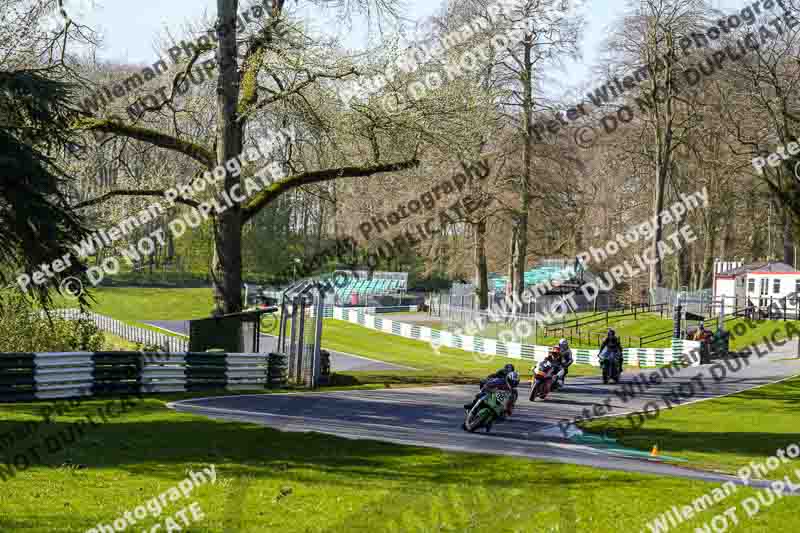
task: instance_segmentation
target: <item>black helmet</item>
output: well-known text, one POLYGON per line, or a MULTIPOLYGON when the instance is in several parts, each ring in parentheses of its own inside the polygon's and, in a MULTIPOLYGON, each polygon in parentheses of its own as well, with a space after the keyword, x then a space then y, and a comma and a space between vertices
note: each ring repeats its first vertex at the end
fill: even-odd
POLYGON ((615 336, 615 331, 613 329, 609 328, 608 331, 608 336, 612 337, 615 336))
POLYGON ((504 371, 508 374, 512 372, 515 372, 515 367, 512 365, 514 364, 506 364, 504 367, 504 371))

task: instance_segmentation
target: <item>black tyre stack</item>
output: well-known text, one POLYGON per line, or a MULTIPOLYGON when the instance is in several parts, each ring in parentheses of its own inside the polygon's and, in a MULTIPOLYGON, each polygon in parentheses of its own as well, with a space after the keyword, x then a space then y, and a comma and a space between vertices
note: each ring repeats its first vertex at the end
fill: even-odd
POLYGON ((329 385, 330 383, 331 368, 330 361, 330 353, 326 350, 320 350, 320 385, 329 385))
POLYGON ((267 373, 267 384, 268 388, 276 388, 287 386, 288 366, 287 356, 277 353, 269 353, 267 373))
POLYGON ((0 402, 30 401, 36 399, 35 358, 34 353, 6 353, 0 355, 0 402))
POLYGON ((141 373, 143 366, 143 355, 139 352, 124 352, 112 353, 93 353, 93 378, 92 395, 103 395, 136 394, 140 392, 141 386, 141 373))

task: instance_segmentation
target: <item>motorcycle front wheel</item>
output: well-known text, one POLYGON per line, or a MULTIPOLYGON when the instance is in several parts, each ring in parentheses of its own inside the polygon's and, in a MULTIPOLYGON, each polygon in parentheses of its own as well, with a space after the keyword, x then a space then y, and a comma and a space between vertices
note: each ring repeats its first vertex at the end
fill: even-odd
POLYGON ((541 393, 541 391, 543 387, 544 386, 542 381, 537 380, 534 384, 532 388, 532 391, 530 397, 530 401, 535 401, 535 398, 539 397, 541 393))
POLYGON ((486 421, 489 416, 488 412, 488 408, 485 407, 479 408, 477 404, 467 415, 466 419, 463 426, 466 431, 473 432, 480 428, 486 421))

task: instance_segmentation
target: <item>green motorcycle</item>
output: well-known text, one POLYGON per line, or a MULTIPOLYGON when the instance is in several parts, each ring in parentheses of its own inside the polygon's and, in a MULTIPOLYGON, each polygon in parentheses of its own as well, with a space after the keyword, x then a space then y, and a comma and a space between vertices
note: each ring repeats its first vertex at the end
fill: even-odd
POLYGON ((494 421, 503 416, 513 398, 513 392, 505 390, 490 390, 481 394, 471 409, 466 412, 464 421, 462 428, 469 432, 474 432, 483 427, 488 434, 494 421))

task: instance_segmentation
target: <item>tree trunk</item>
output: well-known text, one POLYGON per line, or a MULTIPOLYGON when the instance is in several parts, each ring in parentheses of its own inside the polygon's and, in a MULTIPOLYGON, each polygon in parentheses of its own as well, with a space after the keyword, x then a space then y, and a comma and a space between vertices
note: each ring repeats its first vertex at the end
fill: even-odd
POLYGON ((732 252, 733 236, 733 226, 734 218, 732 217, 726 220, 724 227, 724 231, 720 246, 720 253, 719 258, 723 261, 734 259, 727 256, 732 252))
POLYGON ((767 240, 763 234, 762 225, 757 221, 763 221, 759 212, 757 198, 755 194, 751 194, 747 196, 748 200, 748 218, 751 222, 749 239, 751 260, 761 260, 764 247, 763 243, 767 240))
POLYGON ((476 277, 476 284, 480 310, 485 310, 488 306, 488 269, 485 248, 486 220, 482 219, 475 224, 475 232, 474 257, 476 269, 475 275, 476 277))
MULTIPOLYGON (((225 161, 236 157, 242 152, 242 125, 237 122, 237 113, 239 90, 239 78, 237 52, 237 38, 236 21, 238 9, 238 0, 217 0, 219 19, 217 34, 219 45, 217 56, 219 71, 217 94, 217 164, 224 165, 225 161)), ((234 313, 242 310, 242 255, 241 250, 242 228, 241 205, 235 204, 223 211, 217 218, 215 239, 214 292, 216 307, 224 313, 234 313)), ((223 184, 223 190, 218 193, 217 199, 221 206, 227 205, 226 197, 234 186, 240 184, 240 179, 227 171, 223 184)))
POLYGON ((795 246, 793 238, 793 231, 789 209, 779 203, 777 207, 781 210, 783 217, 782 223, 783 225, 783 262, 794 267, 794 248, 795 246))
POLYGON ((716 231, 708 231, 705 236, 705 242, 702 265, 702 271, 697 283, 697 289, 711 287, 713 281, 714 251, 716 244, 716 231))
POLYGON ((512 219, 512 223, 509 254, 510 260, 508 267, 508 274, 509 280, 506 292, 508 296, 513 289, 513 281, 516 275, 516 263, 515 259, 518 255, 517 248, 519 243, 517 234, 518 234, 519 229, 515 214, 512 219))
POLYGON ((520 208, 514 220, 516 227, 515 235, 516 243, 513 249, 512 262, 513 275, 511 280, 513 293, 518 296, 520 302, 524 286, 524 274, 527 263, 528 237, 528 215, 531 203, 530 192, 530 183, 533 149, 533 135, 532 131, 533 109, 532 78, 533 73, 532 50, 531 40, 526 36, 524 47, 524 69, 520 76, 523 84, 523 109, 524 131, 523 164, 523 174, 520 186, 520 208))
POLYGON ((655 289, 663 285, 663 275, 662 260, 658 254, 658 243, 662 241, 663 233, 663 223, 658 215, 663 211, 665 202, 666 172, 659 145, 656 167, 656 182, 654 204, 653 211, 655 219, 655 225, 651 247, 653 251, 654 263, 651 267, 650 272, 650 289, 655 289))
MULTIPOLYGON (((689 251, 689 246, 684 246, 677 252, 676 263, 676 267, 677 287, 686 286, 691 286, 691 273, 689 251)), ((683 219, 679 227, 685 226, 686 219, 683 219)))

